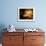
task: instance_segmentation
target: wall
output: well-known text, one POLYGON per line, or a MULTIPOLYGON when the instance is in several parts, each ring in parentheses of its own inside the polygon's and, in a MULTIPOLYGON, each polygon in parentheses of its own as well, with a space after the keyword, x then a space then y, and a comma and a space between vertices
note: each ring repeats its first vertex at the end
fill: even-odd
POLYGON ((35 28, 33 27, 37 28, 36 27, 46 28, 46 8, 45 3, 46 5, 46 0, 1 0, 1 11, 0 20, 0 24, 4 24, 6 26, 10 24, 16 25, 14 26, 17 28, 30 28, 28 27, 32 28, 31 27, 35 28), (34 7, 35 9, 36 18, 34 22, 17 22, 17 8, 19 8, 20 7, 34 7))
POLYGON ((45 3, 46 5, 46 0, 42 1, 44 0, 1 0, 1 11, 0 20, 0 24, 4 24, 6 26, 10 24, 16 25, 14 26, 17 28, 28 28, 31 27, 29 28, 34 27, 39 27, 46 28, 46 8, 45 3), (36 12, 35 11, 36 15, 36 20, 33 22, 17 22, 17 8, 19 8, 20 7, 34 7, 36 12))

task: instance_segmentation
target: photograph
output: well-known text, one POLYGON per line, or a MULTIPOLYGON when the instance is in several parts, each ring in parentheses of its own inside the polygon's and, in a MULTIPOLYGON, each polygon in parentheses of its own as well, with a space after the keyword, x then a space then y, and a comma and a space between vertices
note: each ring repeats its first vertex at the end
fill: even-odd
POLYGON ((35 13, 34 8, 18 8, 18 21, 33 21, 35 18, 35 13))

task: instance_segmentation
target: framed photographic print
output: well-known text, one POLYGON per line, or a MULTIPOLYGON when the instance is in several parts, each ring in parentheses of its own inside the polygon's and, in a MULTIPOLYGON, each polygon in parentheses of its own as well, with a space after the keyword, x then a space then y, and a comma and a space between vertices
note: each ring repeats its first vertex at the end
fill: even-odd
POLYGON ((22 7, 18 8, 18 21, 35 21, 35 9, 30 7, 22 7))

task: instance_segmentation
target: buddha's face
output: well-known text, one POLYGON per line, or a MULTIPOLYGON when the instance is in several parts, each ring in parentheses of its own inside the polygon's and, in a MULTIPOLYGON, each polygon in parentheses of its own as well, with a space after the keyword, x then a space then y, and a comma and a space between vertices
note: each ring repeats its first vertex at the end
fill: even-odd
POLYGON ((33 15, 33 11, 31 10, 25 10, 24 13, 24 17, 31 17, 33 15))

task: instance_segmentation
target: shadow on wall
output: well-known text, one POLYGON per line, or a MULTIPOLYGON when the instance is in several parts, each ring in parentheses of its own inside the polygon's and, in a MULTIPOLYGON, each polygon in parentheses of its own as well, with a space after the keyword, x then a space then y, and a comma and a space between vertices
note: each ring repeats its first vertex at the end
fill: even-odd
POLYGON ((3 29, 6 28, 4 24, 0 24, 0 43, 2 43, 2 35, 3 37, 2 33, 6 31, 6 30, 3 29))

